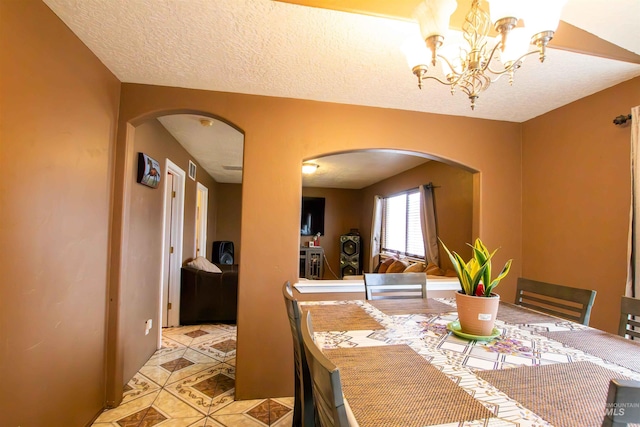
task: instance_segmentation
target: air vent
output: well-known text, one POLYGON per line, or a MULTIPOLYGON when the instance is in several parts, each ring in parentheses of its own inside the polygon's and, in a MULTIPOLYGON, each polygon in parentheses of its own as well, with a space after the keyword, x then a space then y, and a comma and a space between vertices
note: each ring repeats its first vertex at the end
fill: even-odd
POLYGON ((232 166, 224 165, 221 167, 225 170, 234 171, 242 171, 243 167, 241 166, 232 166))

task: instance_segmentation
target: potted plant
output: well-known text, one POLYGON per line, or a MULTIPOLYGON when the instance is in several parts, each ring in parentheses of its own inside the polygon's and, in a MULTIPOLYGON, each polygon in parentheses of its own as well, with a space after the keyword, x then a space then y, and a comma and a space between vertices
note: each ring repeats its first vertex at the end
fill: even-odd
POLYGON ((499 295, 491 292, 509 272, 513 260, 508 260, 499 275, 492 280, 492 259, 498 249, 490 252, 478 237, 472 247, 474 253, 467 263, 456 251, 450 251, 442 241, 440 242, 447 253, 457 274, 462 290, 456 294, 456 302, 462 333, 483 337, 492 335, 499 302, 499 295))

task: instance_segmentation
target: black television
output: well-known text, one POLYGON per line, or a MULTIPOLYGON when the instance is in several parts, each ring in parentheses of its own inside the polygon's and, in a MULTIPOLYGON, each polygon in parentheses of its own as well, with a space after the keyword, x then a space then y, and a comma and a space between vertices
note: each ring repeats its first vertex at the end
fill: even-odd
POLYGON ((324 235, 325 198, 319 197, 302 197, 301 218, 300 234, 303 236, 311 236, 319 234, 324 235))

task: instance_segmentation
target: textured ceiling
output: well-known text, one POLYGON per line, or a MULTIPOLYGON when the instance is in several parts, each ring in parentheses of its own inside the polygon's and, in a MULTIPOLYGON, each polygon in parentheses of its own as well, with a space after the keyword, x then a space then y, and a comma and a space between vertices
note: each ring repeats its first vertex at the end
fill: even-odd
POLYGON ((429 161, 425 158, 395 152, 380 150, 369 150, 331 155, 308 161, 320 165, 315 173, 308 175, 303 175, 303 187, 341 188, 350 189, 361 189, 389 177, 393 176, 429 161))
POLYGON ((197 115, 185 114, 158 117, 160 122, 185 149, 192 156, 197 159, 201 166, 219 183, 242 183, 242 176, 244 135, 233 127, 221 121, 197 115), (203 126, 202 119, 207 126, 203 126))
MULTIPOLYGON (((122 82, 140 83, 317 100, 521 122, 636 76, 640 75, 640 65, 610 60, 551 49, 544 65, 531 57, 517 73, 514 86, 510 88, 506 79, 500 80, 481 96, 475 111, 470 110, 468 100, 461 92, 452 97, 446 87, 429 81, 420 92, 401 52, 401 46, 408 36, 417 32, 417 24, 396 20, 301 6, 267 0, 137 0, 117 1, 95 0, 44 0, 52 9, 122 82)), ((640 54, 640 0, 569 0, 562 19, 640 54)))
MULTIPOLYGON (((462 93, 450 94, 448 88, 429 80, 420 91, 401 51, 401 46, 409 36, 418 34, 417 23, 296 5, 266 0, 43 0, 122 82, 158 85, 304 99, 436 113, 517 122, 522 122, 601 90, 640 75, 640 64, 551 49, 544 64, 531 56, 516 74, 514 86, 510 87, 506 78, 498 81, 482 94, 474 112, 469 107, 469 101, 462 93)), ((640 0, 569 0, 561 16, 564 21, 640 55, 640 0)), ((172 119, 166 117, 162 122, 176 135, 184 133, 172 119)), ((204 166, 216 161, 196 154, 197 148, 187 148, 204 166)), ((238 159, 217 159, 218 163, 230 165, 238 159)), ((196 143, 180 141, 188 146, 196 143)))

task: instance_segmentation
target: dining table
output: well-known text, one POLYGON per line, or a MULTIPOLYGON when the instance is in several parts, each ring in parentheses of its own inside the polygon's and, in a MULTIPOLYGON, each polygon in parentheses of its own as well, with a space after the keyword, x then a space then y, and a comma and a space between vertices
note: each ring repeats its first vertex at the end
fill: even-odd
POLYGON ((302 310, 310 312, 316 345, 339 369, 343 393, 360 427, 411 426, 466 427, 532 427, 537 426, 574 427, 601 427, 606 410, 614 410, 607 403, 608 383, 613 379, 640 380, 640 343, 587 326, 504 302, 500 303, 493 333, 488 337, 469 336, 460 330, 454 298, 352 300, 340 301, 300 301, 302 310))

